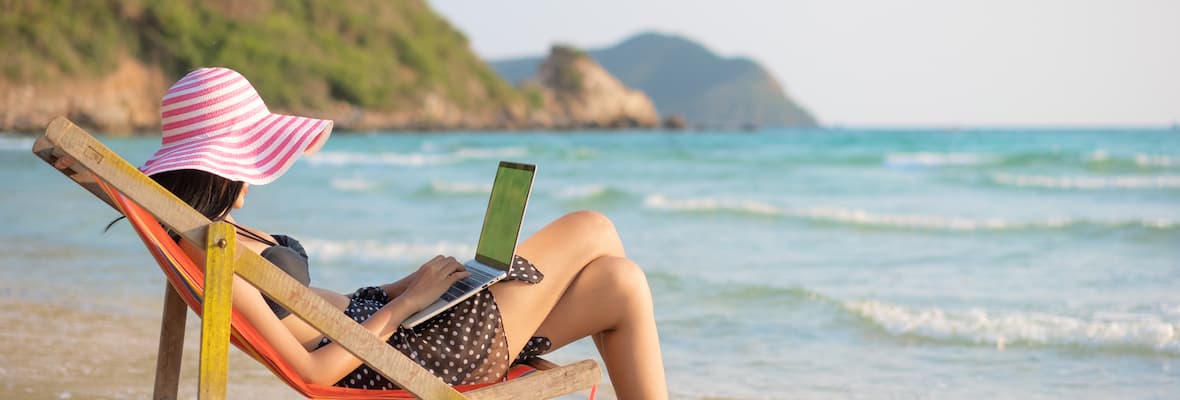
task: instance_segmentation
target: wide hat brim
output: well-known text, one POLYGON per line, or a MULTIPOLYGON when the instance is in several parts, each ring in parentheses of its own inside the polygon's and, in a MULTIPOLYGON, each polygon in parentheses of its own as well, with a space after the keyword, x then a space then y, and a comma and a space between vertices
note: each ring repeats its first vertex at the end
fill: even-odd
POLYGON ((208 172, 233 181, 241 181, 253 185, 263 185, 274 181, 288 170, 301 154, 313 154, 321 148, 330 135, 333 125, 332 121, 305 117, 269 113, 248 125, 218 135, 203 135, 163 146, 144 163, 140 170, 147 175, 182 169, 193 169, 208 172))

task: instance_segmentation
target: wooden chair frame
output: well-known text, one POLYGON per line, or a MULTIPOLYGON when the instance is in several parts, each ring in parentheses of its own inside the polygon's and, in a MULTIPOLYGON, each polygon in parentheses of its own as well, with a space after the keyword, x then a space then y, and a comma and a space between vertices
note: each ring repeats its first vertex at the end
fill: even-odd
MULTIPOLYGON (((34 143, 33 153, 50 164, 67 155, 76 160, 71 167, 60 171, 112 207, 114 203, 98 186, 93 177, 100 178, 154 216, 157 220, 206 252, 205 278, 198 396, 203 399, 225 398, 233 274, 240 276, 400 387, 421 399, 462 399, 549 398, 589 388, 601 381, 601 372, 596 362, 588 359, 560 367, 541 359, 538 371, 523 377, 461 394, 425 369, 371 334, 307 288, 255 253, 235 244, 235 228, 224 222, 212 222, 149 178, 93 137, 64 117, 57 117, 34 143)), ((171 285, 166 284, 153 399, 176 399, 185 326, 186 305, 171 285)))

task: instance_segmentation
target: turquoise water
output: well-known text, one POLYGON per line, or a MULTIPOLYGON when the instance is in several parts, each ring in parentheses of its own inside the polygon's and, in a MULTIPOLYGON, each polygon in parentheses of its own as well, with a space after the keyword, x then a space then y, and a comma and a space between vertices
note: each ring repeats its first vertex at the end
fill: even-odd
MULTIPOLYGON (((1019 130, 977 131, 795 130, 751 133, 539 133, 371 135, 336 134, 319 155, 300 162, 276 184, 252 188, 246 208, 235 213, 239 221, 302 239, 312 254, 314 284, 343 291, 396 279, 436 253, 471 256, 498 159, 537 163, 539 167, 525 226, 526 234, 568 211, 598 209, 614 220, 631 256, 649 272, 670 386, 677 398, 1175 398, 1180 396, 1180 136, 1176 130, 1019 130)), ((35 335, 48 335, 68 347, 78 336, 39 332, 37 317, 11 311, 36 305, 104 318, 71 317, 86 328, 101 332, 119 320, 152 325, 159 317, 160 276, 125 224, 100 232, 115 214, 29 154, 31 139, 0 137, 0 300, 5 339, 30 342, 35 335)), ((39 371, 13 349, 0 351, 0 385, 19 391, 14 382, 39 371)), ((156 139, 102 139, 135 164, 144 161, 157 144, 156 139)), ((560 361, 594 356, 592 345, 580 342, 552 356, 560 361)), ((145 355, 154 354, 154 331, 140 338, 145 355)), ((275 385, 271 378, 247 378, 246 385, 275 385)))

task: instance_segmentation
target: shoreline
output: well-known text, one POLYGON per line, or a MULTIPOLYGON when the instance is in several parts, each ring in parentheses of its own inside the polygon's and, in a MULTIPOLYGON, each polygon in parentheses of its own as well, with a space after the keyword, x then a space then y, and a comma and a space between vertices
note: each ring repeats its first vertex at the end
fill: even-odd
MULTIPOLYGON (((823 130, 828 128, 818 127, 781 127, 746 130, 725 127, 694 129, 676 129, 635 127, 623 128, 532 128, 510 129, 449 128, 429 129, 404 129, 400 128, 360 130, 337 128, 333 128, 332 135, 421 135, 466 133, 491 135, 512 134, 580 134, 594 133, 615 134, 648 133, 679 134, 708 133, 741 134, 756 133, 762 131, 823 130)), ((125 133, 116 133, 104 132, 92 127, 79 126, 89 133, 98 137, 113 138, 137 138, 160 137, 160 132, 140 131, 125 133)), ((0 131, 0 138, 6 137, 19 138, 34 138, 43 133, 43 130, 0 131)))
MULTIPOLYGON (((679 134, 743 134, 773 132, 859 132, 887 135, 894 134, 939 132, 948 134, 971 133, 1003 133, 1008 132, 1049 133, 1072 132, 1088 133, 1093 132, 1180 132, 1180 126, 1163 124, 1159 125, 1145 124, 1095 125, 1091 126, 1030 124, 1026 126, 1015 125, 942 126, 938 125, 922 126, 891 126, 887 125, 873 126, 823 125, 763 126, 750 129, 735 125, 702 125, 679 128, 656 127, 543 127, 511 128, 443 127, 418 128, 399 126, 386 128, 360 129, 337 126, 333 128, 333 135, 421 135, 462 133, 467 134, 575 134, 600 133, 611 134, 650 133, 679 134)), ((81 128, 96 136, 111 138, 134 138, 159 137, 159 131, 141 130, 126 132, 104 132, 96 127, 79 124, 81 128)), ((44 132, 43 128, 35 130, 0 130, 0 138, 34 138, 44 132)))

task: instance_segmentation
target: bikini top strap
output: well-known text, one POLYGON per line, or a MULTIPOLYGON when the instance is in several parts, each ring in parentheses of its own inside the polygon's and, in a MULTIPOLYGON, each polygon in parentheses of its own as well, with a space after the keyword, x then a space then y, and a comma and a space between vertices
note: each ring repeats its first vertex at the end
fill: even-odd
POLYGON ((269 246, 276 246, 279 244, 270 238, 265 238, 260 235, 233 222, 225 221, 229 223, 235 227, 238 233, 249 238, 268 245, 269 246))

